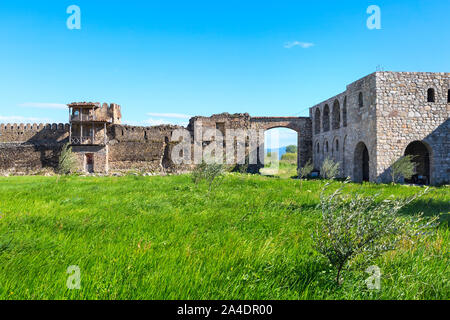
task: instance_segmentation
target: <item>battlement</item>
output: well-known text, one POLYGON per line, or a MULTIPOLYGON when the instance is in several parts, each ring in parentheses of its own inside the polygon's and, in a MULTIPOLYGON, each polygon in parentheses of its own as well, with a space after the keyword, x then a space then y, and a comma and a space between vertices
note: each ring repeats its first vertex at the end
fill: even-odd
POLYGON ((69 124, 58 123, 46 124, 41 124, 43 123, 38 124, 34 123, 35 124, 26 123, 28 124, 20 123, 6 124, 0 123, 0 132, 6 132, 10 131, 13 132, 22 131, 26 131, 39 132, 43 130, 56 131, 65 131, 69 130, 70 126, 69 124))
POLYGON ((15 123, 9 124, 0 124, 0 143, 23 143, 27 142, 40 143, 60 143, 68 134, 70 129, 70 125, 61 123, 43 124, 33 124, 15 123))

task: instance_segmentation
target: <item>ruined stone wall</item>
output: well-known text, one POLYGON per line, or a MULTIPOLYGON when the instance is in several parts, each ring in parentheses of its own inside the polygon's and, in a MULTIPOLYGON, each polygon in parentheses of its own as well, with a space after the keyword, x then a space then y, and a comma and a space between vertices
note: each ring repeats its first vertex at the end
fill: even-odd
POLYGON ((122 116, 121 113, 121 106, 117 104, 113 103, 110 104, 106 103, 101 104, 98 102, 75 102, 67 105, 71 108, 70 113, 71 120, 76 121, 82 120, 87 121, 93 119, 97 120, 106 121, 113 124, 120 124, 122 116))
POLYGON ((185 169, 183 165, 175 165, 171 160, 170 156, 173 148, 178 142, 171 142, 172 133, 175 129, 184 128, 179 126, 165 125, 150 127, 144 127, 121 125, 113 125, 108 128, 108 161, 110 172, 119 171, 137 170, 148 172, 164 172, 168 173, 182 171, 185 169))
POLYGON ((220 114, 215 114, 210 117, 198 116, 191 118, 188 125, 187 129, 193 133, 194 131, 195 124, 201 123, 203 130, 202 135, 209 129, 219 129, 225 137, 225 130, 230 129, 250 129, 250 117, 248 113, 239 113, 235 114, 223 113, 220 114))
POLYGON ((389 168, 392 163, 404 154, 408 144, 414 141, 421 141, 425 143, 431 154, 430 160, 431 184, 450 182, 450 126, 449 122, 450 110, 450 105, 448 96, 450 87, 450 73, 392 72, 377 72, 377 145, 378 163, 377 171, 378 181, 389 181, 389 168), (435 102, 427 102, 427 92, 430 88, 434 89, 435 97, 435 102))
POLYGON ((375 74, 371 74, 347 86, 346 91, 335 96, 314 106, 310 110, 310 117, 312 122, 313 142, 313 161, 316 170, 319 170, 325 158, 329 157, 340 164, 340 177, 350 177, 357 182, 362 180, 362 171, 359 161, 359 157, 355 153, 358 143, 364 143, 369 151, 369 173, 371 181, 375 181, 377 176, 376 165, 377 161, 376 144, 376 78, 375 74))
POLYGON ((57 167, 60 152, 63 145, 68 141, 69 129, 69 125, 65 124, 0 124, 0 173, 5 174, 30 174, 39 172, 46 168, 53 169, 57 167))
POLYGON ((218 141, 218 137, 215 136, 217 130, 221 133, 223 141, 222 146, 216 144, 216 149, 222 147, 223 156, 227 151, 228 143, 232 143, 234 150, 233 160, 230 153, 229 159, 225 156, 223 160, 225 162, 229 161, 235 164, 238 162, 244 163, 249 153, 249 146, 248 137, 245 137, 245 140, 227 136, 227 130, 243 130, 243 134, 247 134, 250 127, 250 117, 248 113, 238 113, 234 114, 224 113, 220 114, 215 114, 209 117, 198 116, 191 118, 187 128, 191 134, 192 143, 192 153, 194 156, 195 150, 202 150, 204 156, 208 148, 215 147, 210 144, 218 141), (238 148, 243 148, 244 152, 244 156, 240 161, 238 158, 238 148))
POLYGON ((69 125, 60 123, 61 124, 0 124, 0 143, 25 143, 48 144, 60 143, 68 137, 69 129, 69 125))

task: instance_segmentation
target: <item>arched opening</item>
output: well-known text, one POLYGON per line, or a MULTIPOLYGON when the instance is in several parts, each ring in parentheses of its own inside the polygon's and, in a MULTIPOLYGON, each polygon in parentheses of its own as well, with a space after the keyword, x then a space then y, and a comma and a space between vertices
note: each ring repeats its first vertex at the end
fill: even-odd
POLYGON ((314 123, 315 129, 315 134, 320 134, 321 129, 320 127, 321 117, 321 113, 319 108, 318 107, 315 111, 314 123))
POLYGON ((346 175, 346 150, 347 136, 345 136, 342 145, 342 150, 343 148, 342 155, 342 172, 345 177, 346 175))
POLYGON ((449 88, 447 95, 447 103, 450 103, 450 90, 449 88))
POLYGON ((343 109, 343 127, 347 127, 347 97, 344 98, 343 109))
POLYGON ((295 177, 297 175, 298 155, 298 134, 295 130, 283 127, 275 127, 277 128, 272 128, 265 131, 264 153, 265 157, 264 162, 264 168, 260 168, 260 173, 264 175, 285 178, 295 177))
POLYGON ((320 144, 318 141, 316 144, 315 152, 314 163, 314 167, 317 168, 319 167, 320 161, 320 144))
POLYGON ((328 104, 324 106, 323 113, 323 122, 322 120, 323 128, 323 132, 326 132, 330 130, 330 109, 328 105, 328 104))
POLYGON ((364 143, 363 142, 359 142, 356 146, 354 156, 354 179, 356 182, 369 181, 370 176, 369 173, 370 173, 369 168, 369 154, 368 149, 364 143))
POLYGON ((338 100, 335 100, 332 111, 332 129, 335 130, 340 128, 340 105, 338 100))
POLYGON ((364 107, 363 95, 361 91, 359 94, 358 101, 359 107, 360 109, 364 107))
POLYGON ((427 146, 423 142, 419 141, 415 141, 410 143, 407 147, 405 151, 405 156, 409 155, 414 156, 412 160, 415 164, 416 174, 410 179, 405 179, 405 182, 409 183, 424 184, 430 184, 430 152, 427 146))
POLYGON ((435 102, 435 90, 433 88, 429 88, 427 91, 427 102, 435 102))
POLYGON ((340 139, 336 138, 332 147, 332 154, 333 156, 335 161, 340 161, 339 156, 340 155, 339 150, 339 140, 340 139))

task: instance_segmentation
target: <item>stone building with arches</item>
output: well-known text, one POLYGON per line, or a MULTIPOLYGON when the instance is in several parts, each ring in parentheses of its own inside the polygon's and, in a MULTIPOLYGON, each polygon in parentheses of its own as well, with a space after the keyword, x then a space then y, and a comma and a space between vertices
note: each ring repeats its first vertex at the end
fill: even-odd
POLYGON ((327 156, 340 164, 340 177, 350 177, 355 181, 390 182, 390 168, 393 162, 405 155, 413 155, 416 163, 416 174, 410 182, 429 184, 441 184, 450 182, 450 73, 403 72, 375 72, 348 85, 345 91, 310 108, 310 115, 312 122, 313 162, 317 171, 327 156))

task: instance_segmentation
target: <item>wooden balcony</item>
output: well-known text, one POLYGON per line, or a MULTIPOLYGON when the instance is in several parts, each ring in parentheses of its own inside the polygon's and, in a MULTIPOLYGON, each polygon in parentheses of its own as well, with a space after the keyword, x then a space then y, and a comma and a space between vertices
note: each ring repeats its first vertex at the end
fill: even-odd
POLYGON ((106 145, 106 139, 104 138, 83 137, 75 136, 71 136, 70 140, 71 145, 98 145, 102 146, 106 145))
POLYGON ((100 118, 92 115, 86 114, 80 114, 76 115, 71 115, 69 119, 70 122, 75 123, 87 122, 96 123, 108 123, 112 122, 112 118, 107 118, 109 119, 104 118, 100 118))

